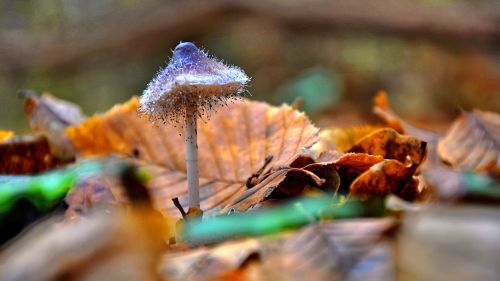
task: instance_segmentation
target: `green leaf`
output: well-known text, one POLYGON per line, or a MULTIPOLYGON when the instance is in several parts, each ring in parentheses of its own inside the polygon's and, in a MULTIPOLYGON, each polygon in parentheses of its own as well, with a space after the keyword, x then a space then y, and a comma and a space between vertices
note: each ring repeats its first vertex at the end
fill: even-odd
POLYGON ((189 221, 185 229, 183 236, 185 239, 193 242, 197 241, 202 242, 223 240, 234 237, 249 236, 257 236, 281 232, 288 229, 300 227, 309 223, 318 221, 320 217, 325 216, 338 218, 355 217, 360 215, 362 211, 359 201, 351 201, 344 203, 333 201, 330 196, 312 198, 306 197, 291 202, 257 211, 246 213, 240 213, 200 220, 189 221))
POLYGON ((477 195, 486 196, 494 198, 500 198, 500 183, 496 182, 490 177, 471 172, 464 174, 464 177, 467 188, 467 193, 473 195, 477 195))
POLYGON ((83 178, 96 174, 101 173, 103 169, 103 163, 98 161, 90 161, 79 164, 70 166, 66 168, 47 172, 39 175, 27 176, 0 176, 0 213, 4 213, 10 210, 17 200, 24 198, 28 200, 41 211, 49 209, 60 201, 75 184, 77 180, 83 178))

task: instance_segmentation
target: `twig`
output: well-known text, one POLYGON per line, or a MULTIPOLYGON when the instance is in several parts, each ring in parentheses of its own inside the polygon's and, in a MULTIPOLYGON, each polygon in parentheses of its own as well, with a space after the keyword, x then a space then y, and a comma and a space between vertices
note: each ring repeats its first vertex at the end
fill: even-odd
POLYGON ((270 155, 266 157, 263 165, 258 171, 254 173, 247 179, 246 183, 246 187, 249 189, 256 185, 257 183, 256 181, 264 171, 265 169, 269 164, 272 161, 273 157, 274 156, 270 155))
POLYGON ((188 217, 187 219, 187 214, 180 203, 178 198, 176 197, 172 199, 172 201, 175 207, 179 210, 181 214, 183 219, 186 221, 187 221, 188 217))

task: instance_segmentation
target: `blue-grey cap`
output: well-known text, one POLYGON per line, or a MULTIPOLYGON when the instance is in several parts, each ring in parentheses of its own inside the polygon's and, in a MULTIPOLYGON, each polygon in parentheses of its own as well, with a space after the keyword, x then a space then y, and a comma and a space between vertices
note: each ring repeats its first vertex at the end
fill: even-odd
POLYGON ((162 69, 147 86, 140 99, 140 112, 148 113, 153 121, 159 119, 169 123, 181 123, 187 111, 202 116, 229 99, 241 96, 245 92, 245 88, 250 79, 239 67, 229 66, 209 56, 190 42, 184 42, 177 45, 166 68, 162 69))

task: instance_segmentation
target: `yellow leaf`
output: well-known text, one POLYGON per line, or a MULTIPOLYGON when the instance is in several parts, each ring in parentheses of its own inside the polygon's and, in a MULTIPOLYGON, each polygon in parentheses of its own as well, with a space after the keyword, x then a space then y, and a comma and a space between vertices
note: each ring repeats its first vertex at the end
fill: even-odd
POLYGON ((14 136, 14 133, 11 131, 5 130, 1 130, 0 128, 0 142, 2 142, 14 136))
POLYGON ((321 130, 320 133, 320 141, 312 148, 319 152, 330 150, 339 150, 344 152, 349 150, 353 146, 362 138, 372 132, 380 128, 379 126, 369 125, 355 127, 343 128, 333 127, 321 130))

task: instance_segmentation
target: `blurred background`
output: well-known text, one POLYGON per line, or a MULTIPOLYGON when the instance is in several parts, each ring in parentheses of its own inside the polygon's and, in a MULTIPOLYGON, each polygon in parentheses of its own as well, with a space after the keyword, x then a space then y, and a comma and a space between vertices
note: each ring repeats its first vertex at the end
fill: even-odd
POLYGON ((87 114, 104 111, 114 104, 128 99, 133 95, 139 95, 156 72, 167 63, 172 50, 179 41, 192 41, 225 62, 242 67, 252 78, 250 90, 253 99, 264 100, 276 104, 293 101, 296 96, 303 96, 305 100, 303 108, 319 126, 349 126, 374 121, 371 113, 372 97, 377 90, 386 89, 398 114, 429 129, 443 129, 456 115, 457 110, 477 108, 500 112, 500 0, 361 0, 339 1, 308 0, 230 1, 90 0, 26 0, 18 1, 0 0, 0 127, 22 133, 29 129, 16 91, 28 88, 41 92, 49 92, 58 97, 78 103, 87 114))

